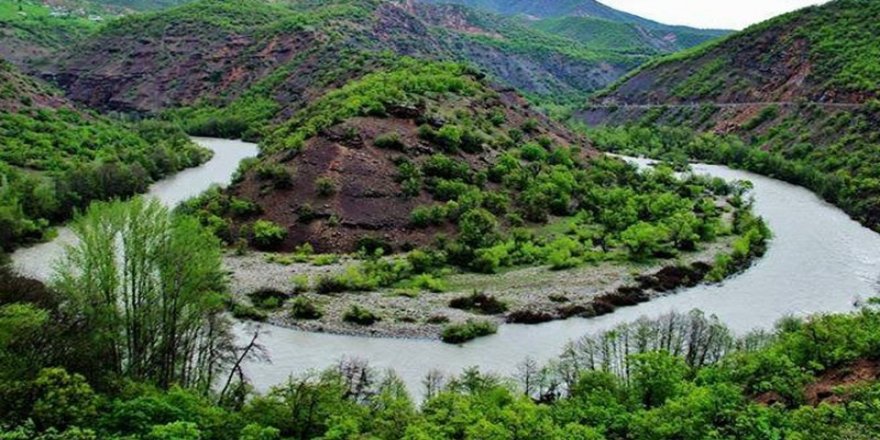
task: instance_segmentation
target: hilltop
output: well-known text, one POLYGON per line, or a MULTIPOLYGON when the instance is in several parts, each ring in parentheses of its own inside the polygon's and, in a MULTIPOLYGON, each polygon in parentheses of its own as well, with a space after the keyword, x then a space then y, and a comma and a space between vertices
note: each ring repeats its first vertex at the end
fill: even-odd
MULTIPOLYGON (((597 96, 578 118, 591 124, 615 124, 668 125, 695 128, 701 131, 735 135, 754 148, 748 156, 729 154, 725 161, 810 187, 866 224, 876 227, 880 221, 880 196, 873 181, 879 176, 877 148, 880 138, 877 122, 880 118, 880 24, 880 3, 867 0, 839 0, 793 12, 752 27, 723 40, 661 59, 644 66, 597 96)), ((703 159, 720 159, 722 149, 681 148, 705 152, 703 159)))

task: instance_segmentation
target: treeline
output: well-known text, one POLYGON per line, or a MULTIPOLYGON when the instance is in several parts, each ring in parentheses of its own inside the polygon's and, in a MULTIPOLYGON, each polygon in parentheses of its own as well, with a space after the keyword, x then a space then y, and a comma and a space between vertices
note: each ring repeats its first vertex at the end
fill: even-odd
POLYGON ((71 110, 32 109, 14 113, 0 113, 0 142, 3 146, 0 156, 0 248, 8 252, 21 245, 43 240, 53 224, 69 219, 76 210, 85 208, 93 201, 127 197, 145 192, 151 183, 174 172, 202 163, 210 157, 210 152, 192 143, 182 130, 172 125, 155 121, 145 121, 129 125, 96 116, 86 116, 71 110))
POLYGON ((871 305, 851 315, 825 315, 805 319, 784 319, 772 332, 756 332, 737 339, 718 319, 694 312, 641 320, 572 342, 559 358, 542 367, 529 359, 520 364, 516 376, 505 378, 470 369, 452 378, 435 371, 426 373, 421 392, 426 400, 418 405, 393 371, 377 371, 357 360, 347 359, 324 371, 300 374, 263 395, 227 394, 225 398, 193 387, 147 385, 131 379, 100 387, 82 375, 43 363, 28 368, 19 356, 35 350, 22 339, 39 337, 39 329, 15 310, 33 306, 6 303, 0 311, 0 340, 4 363, 18 359, 21 369, 5 369, 0 419, 2 439, 294 439, 631 439, 706 439, 781 438, 806 439, 873 438, 880 434, 876 419, 880 385, 874 380, 846 380, 855 365, 875 365, 880 349, 880 312, 871 305), (811 391, 819 378, 841 386, 825 393, 811 391), (11 371, 22 376, 10 381, 11 371))
MULTIPOLYGON (((846 154, 841 151, 822 153, 820 157, 799 157, 793 153, 788 156, 748 145, 736 136, 699 133, 687 128, 667 127, 632 126, 604 127, 586 130, 598 148, 623 154, 639 155, 666 160, 682 165, 691 160, 721 164, 753 172, 805 187, 815 192, 829 202, 836 205, 865 225, 875 229, 880 228, 880 191, 873 169, 865 173, 850 170, 850 165, 862 167, 866 162, 856 164, 843 160, 846 154)), ((860 154, 871 149, 865 148, 854 152, 860 154)))

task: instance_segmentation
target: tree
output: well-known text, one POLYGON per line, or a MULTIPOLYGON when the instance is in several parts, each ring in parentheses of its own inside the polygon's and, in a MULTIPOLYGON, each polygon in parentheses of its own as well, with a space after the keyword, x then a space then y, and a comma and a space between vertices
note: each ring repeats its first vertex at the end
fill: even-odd
POLYGON ((466 245, 474 249, 492 246, 498 239, 498 231, 499 225, 495 216, 485 209, 479 208, 470 210, 463 214, 459 221, 460 237, 461 241, 466 245))
POLYGON ((150 382, 164 389, 175 383, 185 387, 196 387, 206 393, 214 382, 218 371, 234 357, 228 320, 223 317, 225 283, 221 266, 221 249, 219 241, 192 217, 174 216, 156 200, 135 198, 131 202, 94 203, 72 226, 79 243, 69 247, 56 275, 55 286, 94 330, 90 336, 95 357, 103 361, 105 371, 129 378, 150 382))
POLYGON ((621 232, 621 239, 623 243, 627 248, 634 259, 642 260, 650 257, 662 249, 662 245, 668 238, 669 233, 663 226, 655 226, 644 222, 640 222, 621 232))
POLYGON ((637 402, 647 408, 653 408, 664 404, 666 400, 676 396, 687 372, 687 368, 683 360, 664 351, 658 351, 633 355, 630 360, 631 366, 631 395, 637 402))

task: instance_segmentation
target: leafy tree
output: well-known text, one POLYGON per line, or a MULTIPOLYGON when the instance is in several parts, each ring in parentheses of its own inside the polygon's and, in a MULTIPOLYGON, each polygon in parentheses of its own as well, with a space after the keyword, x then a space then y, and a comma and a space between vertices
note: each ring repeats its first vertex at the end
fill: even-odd
POLYGON ((68 248, 54 285, 69 298, 71 305, 95 328, 92 337, 94 355, 104 363, 107 371, 126 377, 151 382, 163 388, 175 383, 195 387, 207 392, 220 370, 231 358, 229 324, 222 315, 225 286, 221 264, 220 243, 194 219, 186 216, 173 216, 155 199, 134 198, 131 202, 94 203, 72 226, 79 243, 68 248))
POLYGON ((635 259, 643 260, 654 255, 662 249, 664 244, 668 239, 668 230, 661 226, 657 226, 644 222, 640 222, 631 226, 621 233, 621 240, 635 259))

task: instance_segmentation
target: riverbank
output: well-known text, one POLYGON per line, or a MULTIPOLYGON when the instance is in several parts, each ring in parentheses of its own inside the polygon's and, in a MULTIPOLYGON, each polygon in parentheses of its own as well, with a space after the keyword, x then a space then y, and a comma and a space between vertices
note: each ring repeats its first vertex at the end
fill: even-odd
POLYGON ((592 317, 611 313, 618 307, 633 305, 672 293, 683 287, 692 287, 702 282, 720 255, 728 255, 735 237, 725 236, 711 243, 702 244, 700 250, 643 264, 628 262, 605 262, 564 270, 553 270, 548 266, 517 268, 491 275, 460 273, 447 276, 443 281, 447 287, 443 292, 418 291, 388 288, 370 292, 351 292, 320 294, 314 291, 315 279, 337 275, 358 264, 358 260, 345 258, 334 264, 317 266, 309 263, 281 264, 275 254, 252 252, 245 255, 228 254, 224 259, 235 300, 245 305, 249 316, 279 326, 307 331, 344 335, 437 340, 447 326, 472 321, 488 321, 494 324, 534 324, 576 317, 592 317), (503 305, 486 313, 478 308, 464 309, 449 306, 457 299, 468 298, 475 293, 503 305), (379 319, 369 326, 346 322, 345 314, 354 306, 369 310, 379 319), (304 320, 293 315, 297 297, 320 310, 320 317, 304 320), (269 307, 260 307, 257 298, 280 297, 269 307))

